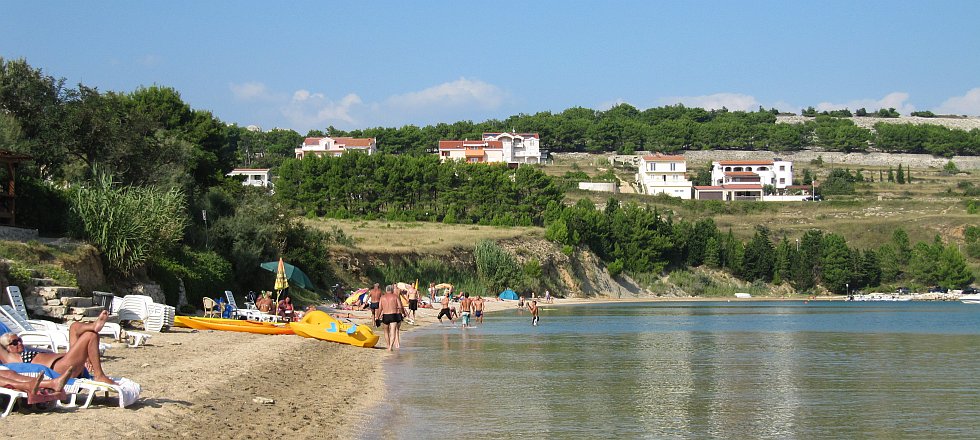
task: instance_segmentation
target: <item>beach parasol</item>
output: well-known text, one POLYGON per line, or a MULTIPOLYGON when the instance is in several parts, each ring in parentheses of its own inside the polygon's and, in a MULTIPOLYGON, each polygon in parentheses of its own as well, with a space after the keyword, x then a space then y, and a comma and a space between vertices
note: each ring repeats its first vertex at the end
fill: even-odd
POLYGON ((288 281, 288 283, 308 290, 314 289, 315 287, 307 275, 297 267, 285 262, 284 263, 281 258, 278 262, 276 261, 261 263, 260 267, 271 272, 277 273, 277 286, 278 284, 278 273, 282 271, 285 275, 284 279, 288 281))
POLYGON ((284 262, 281 257, 278 262, 274 289, 280 291, 285 289, 289 287, 288 279, 287 279, 285 271, 284 262))
POLYGON ((439 283, 441 284, 436 284, 434 287, 438 289, 451 288, 449 289, 453 288, 453 285, 449 283, 439 283))
POLYGON ((398 282, 397 284, 396 282, 396 287, 401 290, 407 290, 413 287, 412 284, 402 282, 398 282))
POLYGON ((345 301, 346 304, 352 304, 360 299, 360 300, 364 301, 365 300, 364 296, 370 291, 366 288, 362 288, 352 293, 345 301))

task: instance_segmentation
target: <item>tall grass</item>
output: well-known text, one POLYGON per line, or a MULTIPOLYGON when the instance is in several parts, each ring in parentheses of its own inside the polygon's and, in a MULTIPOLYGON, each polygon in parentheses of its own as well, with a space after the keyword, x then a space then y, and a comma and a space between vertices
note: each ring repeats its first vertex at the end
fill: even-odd
POLYGON ((429 283, 449 283, 454 285, 456 293, 461 291, 479 295, 486 295, 492 293, 483 286, 472 267, 461 267, 449 264, 440 259, 426 257, 426 258, 415 259, 405 257, 392 259, 382 264, 372 265, 368 270, 368 275, 370 279, 383 285, 399 282, 414 283, 417 279, 419 283, 419 289, 424 293, 429 283))
POLYGON ((70 212, 69 227, 74 236, 89 241, 99 249, 109 271, 124 275, 129 274, 146 263, 153 256, 160 255, 179 241, 187 224, 185 209, 185 199, 182 192, 176 189, 164 190, 153 187, 120 187, 115 185, 108 175, 98 175, 90 185, 76 186, 71 189, 69 198, 70 212))

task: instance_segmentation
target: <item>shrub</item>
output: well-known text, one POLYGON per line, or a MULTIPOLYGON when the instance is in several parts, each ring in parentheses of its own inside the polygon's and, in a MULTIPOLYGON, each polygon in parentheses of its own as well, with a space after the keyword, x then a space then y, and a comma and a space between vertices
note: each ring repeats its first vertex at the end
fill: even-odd
POLYGON ((100 175, 90 186, 75 186, 70 191, 70 230, 74 236, 87 240, 99 249, 110 272, 124 275, 128 275, 154 257, 163 254, 181 239, 187 222, 184 197, 180 190, 165 191, 154 187, 116 187, 108 175, 100 175))
POLYGON ((488 287, 491 291, 499 291, 520 281, 518 276, 516 264, 512 257, 496 243, 491 240, 482 240, 476 246, 474 253, 477 269, 477 274, 483 284, 488 287))

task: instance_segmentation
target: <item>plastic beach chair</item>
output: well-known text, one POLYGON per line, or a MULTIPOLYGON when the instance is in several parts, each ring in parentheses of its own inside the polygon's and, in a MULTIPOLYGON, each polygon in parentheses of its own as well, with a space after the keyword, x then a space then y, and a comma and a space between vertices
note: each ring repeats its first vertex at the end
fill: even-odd
MULTIPOLYGON (((30 323, 34 330, 41 331, 68 331, 67 325, 53 323, 48 321, 40 320, 30 320, 23 297, 19 287, 15 286, 7 286, 6 291, 10 303, 13 307, 18 315, 30 323)), ((103 336, 112 336, 115 341, 120 339, 121 328, 120 324, 107 322, 103 327, 99 334, 103 336)))

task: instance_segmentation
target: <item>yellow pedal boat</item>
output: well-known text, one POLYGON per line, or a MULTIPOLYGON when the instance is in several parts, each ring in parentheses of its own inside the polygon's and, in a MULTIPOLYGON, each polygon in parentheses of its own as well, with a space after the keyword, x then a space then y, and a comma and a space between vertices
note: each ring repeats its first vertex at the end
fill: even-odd
POLYGON ((297 335, 305 337, 369 348, 375 347, 380 337, 374 334, 369 326, 344 323, 321 311, 310 311, 300 321, 291 323, 290 327, 297 335))
POLYGON ((232 331, 262 334, 270 334, 279 335, 294 334, 294 330, 290 328, 289 324, 280 324, 232 319, 191 317, 187 316, 177 316, 175 319, 175 325, 184 326, 194 329, 201 330, 211 330, 232 331))

